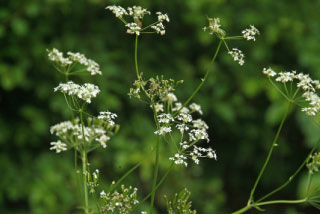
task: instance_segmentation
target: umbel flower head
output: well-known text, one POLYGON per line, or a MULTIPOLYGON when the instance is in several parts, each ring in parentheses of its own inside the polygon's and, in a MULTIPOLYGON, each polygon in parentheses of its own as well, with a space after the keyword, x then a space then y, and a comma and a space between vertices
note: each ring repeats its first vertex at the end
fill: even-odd
POLYGON ((89 83, 82 84, 84 85, 79 85, 71 81, 70 81, 66 83, 61 83, 55 88, 54 89, 55 93, 57 91, 59 91, 64 94, 71 96, 76 97, 88 103, 91 103, 91 99, 97 96, 97 94, 100 92, 99 87, 89 83))
POLYGON ((67 121, 61 122, 55 125, 50 128, 50 132, 60 139, 56 142, 51 142, 52 148, 51 146, 50 150, 56 150, 57 153, 60 153, 61 151, 65 151, 70 148, 74 148, 85 147, 88 149, 91 147, 96 147, 96 145, 100 145, 101 147, 106 148, 107 144, 111 137, 118 129, 118 125, 113 121, 117 116, 116 114, 109 112, 100 112, 99 118, 88 118, 87 124, 83 128, 84 133, 82 133, 82 129, 81 124, 79 118, 72 121, 67 121))
POLYGON ((207 17, 208 21, 209 24, 203 28, 204 31, 208 30, 210 35, 214 34, 218 36, 220 38, 221 38, 225 37, 226 33, 223 29, 219 28, 221 27, 220 20, 220 18, 211 18, 207 17))
POLYGON ((48 56, 50 61, 54 62, 58 67, 60 72, 70 74, 76 72, 85 71, 91 74, 92 75, 100 75, 103 73, 100 71, 100 67, 99 64, 94 61, 90 59, 86 58, 84 54, 70 52, 67 52, 67 56, 65 57, 64 58, 64 54, 54 47, 52 50, 47 50, 48 52, 48 56), (73 68, 78 64, 84 67, 85 68, 80 70, 70 69, 73 68))
POLYGON ((241 50, 240 50, 236 48, 229 49, 228 45, 227 44, 227 40, 237 40, 242 39, 251 40, 255 41, 256 40, 255 36, 260 34, 259 30, 252 25, 248 28, 242 31, 242 35, 240 36, 231 36, 227 37, 225 31, 221 28, 220 19, 221 18, 209 18, 208 16, 208 25, 203 28, 204 32, 208 30, 210 35, 216 35, 223 43, 227 50, 229 55, 237 62, 242 66, 244 63, 244 55, 241 50))
POLYGON ((203 112, 200 105, 193 103, 188 106, 184 106, 179 102, 177 97, 174 92, 176 86, 183 82, 181 81, 175 81, 171 79, 167 80, 162 77, 150 78, 147 82, 142 79, 135 81, 134 88, 130 89, 129 97, 134 97, 139 99, 143 96, 142 91, 146 93, 147 98, 151 100, 152 105, 150 106, 157 114, 157 120, 159 125, 157 129, 154 133, 161 136, 166 140, 167 136, 170 136, 174 132, 181 136, 177 142, 173 142, 175 150, 174 154, 168 159, 179 165, 187 166, 188 164, 187 160, 190 159, 198 165, 200 161, 199 159, 204 157, 217 159, 215 151, 211 148, 203 148, 195 145, 204 141, 209 143, 209 136, 207 132, 209 127, 204 121, 196 117, 203 114, 203 112), (143 90, 139 89, 143 86, 143 90))
POLYGON ((160 12, 156 12, 157 17, 157 21, 145 27, 143 27, 143 19, 145 15, 151 15, 151 12, 146 9, 141 7, 142 6, 137 6, 129 7, 126 9, 120 6, 112 5, 113 6, 108 6, 104 9, 109 10, 113 13, 113 14, 123 22, 127 28, 127 33, 130 34, 135 34, 139 36, 140 35, 144 33, 156 33, 162 35, 166 34, 165 33, 165 27, 163 23, 165 22, 169 22, 170 21, 168 15, 160 12))
POLYGON ((320 88, 320 81, 311 79, 308 74, 298 73, 295 71, 285 72, 281 72, 277 73, 271 68, 264 68, 262 72, 272 81, 273 78, 277 82, 282 83, 283 89, 280 88, 274 84, 273 84, 289 101, 294 102, 302 106, 301 110, 311 117, 317 115, 320 110, 320 98, 317 93, 320 88))

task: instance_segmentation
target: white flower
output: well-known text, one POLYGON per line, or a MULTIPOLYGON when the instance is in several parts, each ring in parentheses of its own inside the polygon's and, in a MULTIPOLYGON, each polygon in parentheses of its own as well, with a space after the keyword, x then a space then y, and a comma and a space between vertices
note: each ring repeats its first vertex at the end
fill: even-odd
POLYGON ((300 73, 296 75, 296 78, 300 81, 297 83, 297 87, 301 88, 305 91, 315 91, 315 90, 312 84, 313 82, 313 81, 309 76, 308 74, 307 74, 300 73))
POLYGON ((171 132, 171 130, 172 132, 171 127, 160 127, 160 129, 154 132, 155 134, 160 135, 164 135, 171 132))
POLYGON ((49 144, 53 146, 49 148, 51 149, 49 150, 56 150, 56 153, 60 153, 62 151, 66 151, 67 149, 67 145, 63 143, 59 140, 56 142, 52 142, 49 144))
POLYGON ((180 113, 177 117, 176 115, 176 119, 179 121, 182 121, 184 123, 188 123, 192 121, 192 116, 189 114, 184 113, 180 113))
POLYGON ((90 59, 86 58, 84 54, 69 52, 67 53, 70 59, 74 62, 78 62, 78 63, 87 67, 87 71, 92 75, 96 75, 97 74, 101 75, 103 73, 100 71, 100 67, 99 64, 94 61, 90 59))
POLYGON ((102 198, 106 197, 106 193, 103 191, 101 192, 100 193, 100 197, 102 198))
POLYGON ((189 130, 189 128, 186 124, 182 123, 183 124, 177 124, 176 127, 182 134, 183 132, 189 130))
POLYGON ((189 140, 192 141, 203 140, 207 140, 208 143, 209 141, 208 135, 206 131, 207 130, 201 129, 194 129, 190 131, 189 134, 189 140))
POLYGON ((198 120, 194 120, 192 121, 193 125, 194 128, 207 130, 209 128, 207 124, 202 120, 200 119, 196 119, 198 120))
POLYGON ((255 41, 255 35, 259 35, 260 34, 259 30, 252 25, 249 26, 251 27, 242 31, 243 37, 248 40, 252 40, 255 41))
POLYGON ((241 50, 237 49, 238 48, 233 48, 231 52, 230 50, 228 53, 229 54, 233 57, 234 61, 238 62, 241 66, 244 64, 244 55, 241 50))
POLYGON ((164 26, 161 22, 155 25, 151 26, 151 28, 155 30, 156 33, 161 35, 165 35, 165 27, 164 26))
POLYGON ((91 103, 91 100, 92 98, 97 96, 97 95, 100 91, 98 87, 94 85, 89 83, 84 83, 86 84, 79 86, 81 85, 76 84, 71 81, 70 81, 66 83, 61 83, 55 88, 54 89, 55 93, 57 91, 59 91, 70 96, 76 96, 81 99, 87 102, 87 103, 91 103))
POLYGON ((55 125, 50 128, 50 133, 52 134, 56 133, 56 135, 61 135, 67 133, 68 131, 73 129, 74 127, 74 125, 70 122, 72 121, 66 121, 55 125))
POLYGON ((115 122, 113 121, 116 117, 117 119, 117 114, 107 111, 103 112, 100 112, 98 118, 99 119, 103 120, 103 121, 107 122, 108 125, 113 126, 115 125, 115 122))
POLYGON ((63 53, 58 50, 55 48, 51 49, 53 50, 48 50, 47 48, 49 60, 54 61, 52 62, 56 62, 62 66, 65 67, 72 64, 72 61, 68 58, 63 57, 63 53))
POLYGON ((159 123, 163 123, 167 124, 173 121, 174 121, 174 120, 171 114, 161 113, 163 114, 161 114, 157 116, 158 118, 159 123))
POLYGON ((269 77, 273 77, 277 74, 274 70, 269 67, 268 69, 264 68, 263 69, 262 73, 268 76, 269 77))
POLYGON ((157 102, 154 106, 155 109, 153 109, 157 112, 163 112, 164 111, 164 107, 163 104, 158 103, 157 102))
POLYGON ((133 22, 131 23, 129 23, 125 25, 128 29, 127 28, 127 33, 132 34, 140 35, 140 32, 141 28, 137 23, 133 22))
POLYGON ((165 21, 169 22, 170 21, 168 15, 167 14, 163 14, 160 12, 156 12, 156 13, 158 16, 158 22, 162 22, 165 21))
POLYGON ((100 145, 104 148, 106 148, 107 144, 106 146, 106 142, 110 140, 110 137, 106 135, 102 135, 94 140, 96 140, 96 141, 100 143, 100 145))
POLYGON ((99 64, 92 60, 85 57, 85 55, 79 53, 67 52, 68 57, 64 58, 63 55, 63 53, 54 48, 52 51, 49 51, 48 49, 49 55, 48 53, 49 60, 56 62, 62 66, 65 67, 72 64, 77 63, 78 63, 87 67, 87 69, 86 69, 91 75, 95 75, 97 74, 101 75, 103 73, 100 71, 100 67, 99 64))
POLYGON ((189 105, 189 108, 192 110, 190 111, 197 112, 202 115, 203 113, 200 105, 196 104, 197 103, 193 103, 189 105))
POLYGON ((290 82, 294 80, 296 77, 296 72, 294 71, 290 72, 282 72, 278 73, 278 78, 277 76, 276 81, 286 83, 286 82, 290 82))
POLYGON ((150 15, 152 13, 149 11, 146 10, 148 9, 143 8, 140 6, 132 6, 134 7, 129 7, 127 8, 128 12, 128 14, 134 18, 135 19, 142 19, 146 14, 150 15))
POLYGON ((188 108, 184 107, 182 109, 182 104, 180 102, 176 102, 175 105, 174 109, 173 107, 172 110, 173 111, 179 111, 179 109, 181 113, 186 113, 186 114, 190 112, 188 108))
POLYGON ((108 6, 104 9, 112 11, 115 15, 116 17, 121 18, 124 16, 122 15, 128 15, 127 11, 123 8, 121 6, 117 6, 113 5, 114 6, 108 6))
POLYGON ((171 93, 169 93, 162 99, 162 101, 166 101, 170 104, 172 104, 172 103, 177 101, 177 96, 176 98, 175 94, 171 93))
POLYGON ((175 164, 178 165, 185 165, 186 168, 188 164, 186 161, 187 157, 184 156, 184 155, 176 153, 174 156, 175 157, 170 157, 169 160, 174 161, 175 164))
POLYGON ((225 33, 224 32, 220 27, 221 26, 220 23, 220 19, 218 18, 208 18, 209 24, 209 26, 208 27, 204 27, 203 29, 205 32, 208 28, 210 34, 214 34, 215 33, 221 36, 224 36, 225 33))
POLYGON ((311 116, 315 116, 317 113, 319 109, 314 107, 305 107, 301 109, 302 112, 306 112, 307 115, 311 116))

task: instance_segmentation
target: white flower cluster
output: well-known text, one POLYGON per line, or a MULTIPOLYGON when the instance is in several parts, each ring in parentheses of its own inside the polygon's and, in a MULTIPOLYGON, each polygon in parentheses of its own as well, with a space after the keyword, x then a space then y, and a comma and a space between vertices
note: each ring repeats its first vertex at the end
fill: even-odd
POLYGON ((165 34, 165 27, 163 24, 164 21, 169 22, 169 18, 167 14, 164 14, 160 12, 156 12, 157 17, 158 21, 151 25, 143 29, 142 26, 142 21, 145 15, 151 15, 151 12, 146 9, 139 6, 128 7, 127 10, 120 6, 116 6, 114 5, 112 6, 108 6, 104 9, 110 10, 113 14, 114 13, 116 17, 122 20, 127 28, 127 33, 132 34, 140 35, 143 30, 145 30, 150 27, 150 28, 154 30, 154 32, 158 34, 163 35, 165 34), (124 16, 131 16, 133 20, 134 21, 130 22, 125 21, 124 16))
POLYGON ((101 73, 99 64, 94 61, 90 59, 86 58, 84 54, 69 52, 68 53, 70 61, 71 59, 74 63, 76 62, 87 67, 87 71, 92 75, 96 75, 97 74, 102 75, 102 71, 101 73))
POLYGON ((187 160, 186 162, 187 158, 187 157, 181 154, 176 153, 174 156, 169 158, 169 160, 174 161, 175 164, 178 165, 185 165, 186 168, 188 165, 187 160))
POLYGON ((107 111, 105 112, 100 112, 98 118, 98 119, 102 120, 108 124, 110 126, 115 126, 114 118, 115 120, 117 117, 118 116, 114 113, 107 111))
POLYGON ((89 83, 82 84, 84 85, 79 85, 71 81, 70 81, 66 83, 61 83, 55 88, 54 89, 55 93, 57 91, 59 91, 70 96, 75 96, 87 102, 87 103, 91 103, 91 99, 97 96, 97 94, 100 92, 99 87, 89 83))
POLYGON ((225 32, 219 27, 221 27, 220 22, 220 18, 208 18, 209 26, 205 26, 203 29, 204 31, 209 30, 209 34, 216 34, 221 35, 222 32, 225 32))
MULTIPOLYGON (((55 149, 58 153, 62 151, 66 151, 68 146, 73 147, 83 143, 83 137, 82 128, 79 119, 77 119, 72 122, 70 121, 66 121, 59 123, 55 125, 50 128, 50 133, 56 135, 60 140, 50 143, 54 147, 49 148, 52 150, 55 149)), ((92 146, 95 142, 99 144, 104 148, 106 148, 106 144, 110 139, 109 133, 111 132, 116 125, 112 119, 116 118, 115 114, 108 112, 110 119, 106 120, 105 117, 101 119, 96 119, 88 118, 88 126, 84 126, 84 131, 85 143, 92 146)), ((106 116, 103 113, 102 116, 106 116)))
MULTIPOLYGON (((172 108, 172 113, 160 113, 157 117, 160 127, 155 133, 155 134, 164 136, 169 133, 170 133, 175 129, 179 131, 181 135, 181 141, 177 153, 173 157, 168 158, 175 163, 174 164, 188 166, 187 159, 189 158, 197 164, 199 163, 199 158, 203 157, 214 158, 216 159, 216 153, 210 148, 204 148, 195 146, 195 144, 202 140, 209 142, 209 137, 207 132, 208 126, 203 120, 199 119, 193 119, 191 114, 196 112, 200 114, 203 114, 202 110, 200 105, 193 103, 189 105, 189 108, 183 107, 181 103, 175 102, 172 108)), ((163 112, 163 104, 156 103, 155 107, 155 111, 159 112, 163 112)), ((170 94, 173 96, 173 93, 170 94)))
POLYGON ((127 28, 127 33, 132 34, 140 35, 141 28, 138 24, 133 22, 134 23, 129 23, 125 25, 127 28))
POLYGON ((102 201, 101 210, 103 213, 114 214, 126 214, 131 213, 132 207, 140 202, 137 199, 137 188, 131 188, 133 187, 126 188, 123 184, 121 187, 121 192, 115 191, 112 193, 105 193, 104 191, 100 192, 100 200, 102 201))
POLYGON ((250 28, 243 30, 242 33, 243 37, 248 40, 252 40, 255 41, 256 39, 255 40, 255 35, 259 35, 260 34, 259 30, 252 25, 250 25, 250 28))
POLYGON ((49 148, 51 149, 49 150, 56 150, 56 153, 60 153, 62 151, 66 151, 67 149, 67 145, 63 143, 59 140, 56 142, 52 142, 49 144, 53 146, 49 148))
POLYGON ((125 15, 128 15, 127 11, 123 8, 121 6, 117 6, 113 5, 114 6, 107 6, 105 9, 112 11, 112 13, 114 13, 117 18, 121 18, 125 15))
POLYGON ((274 70, 269 67, 267 70, 267 68, 263 68, 263 69, 262 73, 268 76, 269 77, 273 77, 277 74, 274 70))
POLYGON ((303 107, 301 111, 306 112, 307 115, 311 116, 315 116, 320 110, 320 98, 315 91, 320 89, 320 82, 317 80, 312 80, 309 76, 308 74, 298 73, 296 71, 286 72, 281 72, 277 73, 270 68, 266 69, 265 67, 263 70, 263 74, 267 75, 269 77, 274 77, 276 81, 285 84, 289 82, 296 82, 296 87, 302 92, 302 96, 306 102, 308 102, 309 106, 307 107, 303 107))
POLYGON ((47 50, 49 59, 50 60, 59 64, 60 66, 65 67, 71 65, 75 63, 78 63, 86 67, 86 69, 91 75, 95 75, 97 74, 101 75, 103 73, 100 71, 100 67, 99 64, 92 60, 85 57, 85 55, 79 53, 67 52, 68 57, 64 57, 62 52, 55 48, 51 49, 53 50, 47 50))
POLYGON ((229 54, 233 57, 234 61, 238 62, 241 66, 244 64, 244 55, 241 50, 237 49, 238 48, 233 48, 232 50, 227 53, 229 54))
POLYGON ((173 104, 172 103, 177 101, 177 98, 174 93, 170 93, 166 94, 163 98, 162 96, 162 101, 168 102, 169 104, 173 104))
POLYGON ((129 7, 127 8, 129 16, 131 16, 135 19, 143 19, 144 15, 151 15, 151 12, 146 9, 141 7, 142 6, 132 6, 134 7, 129 7))
POLYGON ((161 21, 160 23, 159 23, 150 27, 153 29, 154 29, 157 34, 164 35, 165 33, 165 28, 163 24, 162 23, 161 21))
POLYGON ((48 55, 49 59, 50 60, 54 62, 56 62, 62 66, 65 67, 72 64, 72 62, 67 56, 66 59, 63 55, 63 53, 58 50, 59 49, 54 48, 51 50, 46 50, 48 51, 48 55))

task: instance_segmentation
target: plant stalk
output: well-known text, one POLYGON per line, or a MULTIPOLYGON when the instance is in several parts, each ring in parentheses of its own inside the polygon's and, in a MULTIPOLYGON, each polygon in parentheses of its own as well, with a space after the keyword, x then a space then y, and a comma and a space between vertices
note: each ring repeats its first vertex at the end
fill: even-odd
POLYGON ((85 136, 84 131, 83 113, 82 108, 80 111, 80 116, 82 132, 83 141, 83 145, 81 153, 82 165, 83 180, 84 198, 84 212, 85 214, 89 214, 89 210, 88 209, 89 205, 88 198, 87 178, 87 152, 85 136))
POLYGON ((151 196, 150 209, 149 213, 152 214, 154 205, 154 202, 156 190, 157 180, 159 168, 159 150, 161 137, 159 136, 157 137, 156 150, 155 165, 153 179, 152 192, 151 196))
POLYGON ((275 137, 273 141, 267 157, 262 168, 261 169, 259 174, 257 178, 251 191, 250 196, 248 201, 248 205, 252 204, 254 193, 261 178, 263 173, 264 173, 265 169, 268 164, 274 148, 275 148, 277 141, 283 126, 286 119, 291 106, 291 102, 290 102, 286 111, 282 119, 278 129, 275 137))

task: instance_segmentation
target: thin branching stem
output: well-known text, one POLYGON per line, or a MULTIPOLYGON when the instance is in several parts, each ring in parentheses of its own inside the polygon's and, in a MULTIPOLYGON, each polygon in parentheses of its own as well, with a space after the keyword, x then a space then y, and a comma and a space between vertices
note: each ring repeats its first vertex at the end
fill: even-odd
POLYGON ((320 142, 320 140, 318 140, 318 141, 309 153, 305 159, 301 164, 297 170, 292 174, 286 182, 274 190, 262 197, 258 200, 255 202, 260 202, 264 200, 274 194, 278 192, 288 185, 296 176, 303 168, 305 166, 309 159, 311 154, 313 153, 318 146, 320 142))
POLYGON ((272 144, 266 159, 255 182, 253 187, 250 193, 249 199, 248 201, 248 205, 252 204, 253 200, 253 197, 258 184, 261 178, 263 173, 264 173, 265 169, 268 164, 274 148, 276 147, 278 139, 279 136, 283 126, 288 114, 291 107, 292 103, 290 102, 286 111, 282 119, 272 144))
POLYGON ((192 94, 183 105, 179 110, 180 111, 177 111, 175 115, 176 115, 187 105, 188 105, 193 98, 198 92, 201 88, 206 80, 210 71, 210 69, 213 63, 214 63, 220 49, 221 45, 223 41, 224 40, 220 40, 218 46, 214 55, 208 67, 204 76, 201 80, 200 84, 198 86, 192 94))

